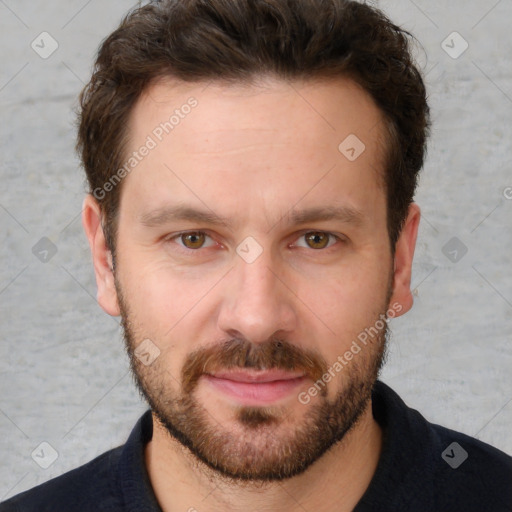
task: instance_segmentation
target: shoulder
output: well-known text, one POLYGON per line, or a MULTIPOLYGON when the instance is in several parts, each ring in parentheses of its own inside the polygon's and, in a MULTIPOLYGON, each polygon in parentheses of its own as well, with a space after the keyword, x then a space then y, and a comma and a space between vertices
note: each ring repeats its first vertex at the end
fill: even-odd
POLYGON ((119 506, 114 502, 119 494, 116 489, 117 483, 115 479, 117 465, 124 446, 120 446, 104 453, 87 463, 24 492, 0 504, 0 512, 52 512, 63 510, 68 512, 81 511, 119 510, 119 506))
POLYGON ((382 382, 378 382, 374 391, 373 413, 385 433, 383 451, 373 483, 362 502, 375 504, 375 500, 387 506, 381 506, 380 510, 415 510, 415 512, 432 511, 440 512, 457 510, 485 512, 512 511, 512 456, 482 441, 468 435, 428 421, 421 413, 405 404, 398 394, 382 382))
POLYGON ((495 447, 473 437, 436 424, 429 423, 433 439, 432 446, 438 447, 433 468, 433 487, 440 496, 444 496, 445 502, 470 510, 508 511, 512 510, 512 457, 495 447))

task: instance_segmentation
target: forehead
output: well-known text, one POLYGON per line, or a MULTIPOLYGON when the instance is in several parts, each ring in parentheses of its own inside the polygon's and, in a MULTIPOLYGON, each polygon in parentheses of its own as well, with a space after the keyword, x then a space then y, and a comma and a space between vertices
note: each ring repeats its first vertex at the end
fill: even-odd
POLYGON ((129 120, 129 131, 133 142, 142 140, 150 130, 156 138, 166 138, 167 144, 181 135, 180 144, 195 142, 193 148, 199 149, 199 144, 206 141, 185 139, 187 134, 183 128, 178 129, 178 125, 187 125, 188 135, 197 135, 199 131, 215 136, 215 144, 230 144, 223 133, 231 128, 233 132, 230 137, 234 144, 236 139, 243 139, 249 130, 274 132, 279 131, 280 135, 292 144, 313 142, 318 148, 323 137, 327 145, 349 135, 357 135, 369 149, 377 165, 385 147, 383 132, 383 115, 369 94, 353 80, 346 78, 286 81, 268 77, 258 77, 250 84, 216 81, 188 83, 165 76, 146 87, 133 108, 129 120), (190 116, 192 100, 197 104, 190 116), (170 122, 171 126, 167 126, 168 130, 160 125, 170 122))
POLYGON ((224 198, 229 203, 228 191, 248 190, 253 195, 264 188, 275 192, 261 192, 259 207, 281 201, 296 201, 308 191, 309 199, 319 193, 319 198, 342 191, 347 197, 369 202, 378 189, 382 195, 379 176, 383 170, 385 147, 383 117, 370 96, 353 81, 346 79, 289 82, 267 78, 250 85, 216 82, 188 83, 167 79, 151 84, 139 98, 130 115, 128 155, 144 146, 152 146, 122 186, 136 192, 139 202, 150 201, 164 207, 171 197, 186 193, 197 201, 201 196, 213 200, 224 198))

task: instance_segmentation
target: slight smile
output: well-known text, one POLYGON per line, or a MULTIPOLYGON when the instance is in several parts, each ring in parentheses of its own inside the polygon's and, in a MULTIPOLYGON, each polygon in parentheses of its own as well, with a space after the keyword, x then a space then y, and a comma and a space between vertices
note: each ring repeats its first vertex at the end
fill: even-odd
POLYGON ((246 405, 267 405, 290 395, 299 386, 304 383, 307 378, 304 373, 300 373, 281 370, 249 371, 251 370, 236 370, 234 371, 217 372, 214 374, 206 374, 202 376, 208 384, 212 386, 217 390, 246 405))

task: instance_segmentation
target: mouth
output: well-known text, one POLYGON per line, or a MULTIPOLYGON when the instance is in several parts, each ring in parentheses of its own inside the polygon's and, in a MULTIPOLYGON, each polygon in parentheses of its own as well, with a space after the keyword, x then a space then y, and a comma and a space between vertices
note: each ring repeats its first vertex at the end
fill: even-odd
POLYGON ((232 370, 234 371, 217 372, 213 374, 205 374, 202 376, 209 386, 216 391, 221 393, 229 398, 234 399, 239 403, 246 405, 267 405, 290 396, 296 389, 296 388, 304 383, 307 378, 303 372, 294 372, 282 370, 232 370))

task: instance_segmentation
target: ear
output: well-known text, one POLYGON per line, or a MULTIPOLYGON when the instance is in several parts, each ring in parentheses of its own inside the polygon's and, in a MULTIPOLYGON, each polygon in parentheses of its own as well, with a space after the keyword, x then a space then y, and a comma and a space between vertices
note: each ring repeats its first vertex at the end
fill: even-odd
POLYGON ((419 206, 413 202, 409 207, 407 218, 400 235, 397 241, 394 260, 394 273, 393 292, 391 297, 390 304, 397 302, 402 305, 402 309, 394 316, 400 316, 410 310, 413 304, 413 297, 410 289, 412 265, 421 213, 419 206))
POLYGON ((88 194, 83 202, 82 223, 88 240, 92 254, 97 286, 97 298, 98 302, 104 311, 112 316, 119 316, 120 312, 116 292, 112 267, 112 256, 110 251, 107 246, 101 222, 101 211, 99 205, 93 196, 88 194))

